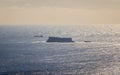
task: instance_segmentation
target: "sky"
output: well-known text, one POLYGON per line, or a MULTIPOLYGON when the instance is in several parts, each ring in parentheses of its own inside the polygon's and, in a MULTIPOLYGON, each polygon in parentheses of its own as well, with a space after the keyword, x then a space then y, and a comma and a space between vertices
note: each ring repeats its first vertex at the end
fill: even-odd
POLYGON ((64 24, 78 25, 81 24, 120 24, 120 0, 0 0, 0 25, 5 24, 10 24, 21 25, 32 24, 30 25, 37 24, 59 24, 57 25, 64 24))

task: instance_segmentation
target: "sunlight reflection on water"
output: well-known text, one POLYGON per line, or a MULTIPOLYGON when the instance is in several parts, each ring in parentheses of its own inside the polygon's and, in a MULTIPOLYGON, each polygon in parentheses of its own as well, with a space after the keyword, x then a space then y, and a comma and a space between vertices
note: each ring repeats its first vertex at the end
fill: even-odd
POLYGON ((0 75, 4 74, 15 75, 15 74, 22 75, 50 75, 48 74, 57 75, 107 75, 119 75, 120 73, 119 63, 120 59, 120 54, 119 56, 120 50, 120 40, 119 35, 120 37, 120 31, 118 27, 119 26, 105 25, 100 26, 92 25, 90 26, 69 26, 71 27, 65 26, 41 26, 21 27, 23 26, 15 27, 0 27, 0 62, 0 75), (71 37, 72 37, 75 42, 73 43, 47 43, 46 40, 47 40, 49 36, 71 37), (43 37, 44 38, 36 38, 32 36, 36 35, 41 35, 42 33, 43 37), (90 42, 83 42, 85 41, 92 41, 90 42))

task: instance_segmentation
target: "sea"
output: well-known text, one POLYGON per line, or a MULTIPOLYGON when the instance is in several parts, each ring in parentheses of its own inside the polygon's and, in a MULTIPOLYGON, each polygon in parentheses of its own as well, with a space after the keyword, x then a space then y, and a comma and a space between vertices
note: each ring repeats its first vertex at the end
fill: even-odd
POLYGON ((0 25, 0 75, 120 75, 120 25, 118 24, 90 24, 92 25, 86 24, 87 25, 82 24, 84 25, 0 25), (67 42, 62 43, 58 42, 46 42, 47 40, 50 36, 55 37, 71 37, 74 42, 67 43, 67 42))

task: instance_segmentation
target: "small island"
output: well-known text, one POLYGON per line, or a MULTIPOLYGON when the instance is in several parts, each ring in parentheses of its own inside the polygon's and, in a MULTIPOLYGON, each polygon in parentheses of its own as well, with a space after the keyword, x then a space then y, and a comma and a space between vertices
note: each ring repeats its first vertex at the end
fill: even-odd
POLYGON ((71 38, 67 38, 55 37, 49 37, 47 41, 48 42, 75 42, 71 40, 73 39, 71 38))
POLYGON ((91 41, 83 41, 86 42, 93 42, 91 41))
POLYGON ((43 35, 36 35, 33 37, 43 37, 43 35))

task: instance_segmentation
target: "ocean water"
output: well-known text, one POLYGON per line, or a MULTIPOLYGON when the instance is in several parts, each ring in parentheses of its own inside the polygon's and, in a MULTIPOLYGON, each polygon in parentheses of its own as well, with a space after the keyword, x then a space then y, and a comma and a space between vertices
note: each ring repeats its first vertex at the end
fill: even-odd
POLYGON ((0 28, 0 75, 120 75, 120 25, 27 25, 23 26, 11 25, 1 25, 0 28), (46 40, 47 40, 49 36, 64 37, 71 37, 76 42, 72 43, 47 43, 46 40), (37 35, 43 35, 43 37, 33 37, 37 35), (85 41, 92 41, 90 42, 83 42, 85 41))

